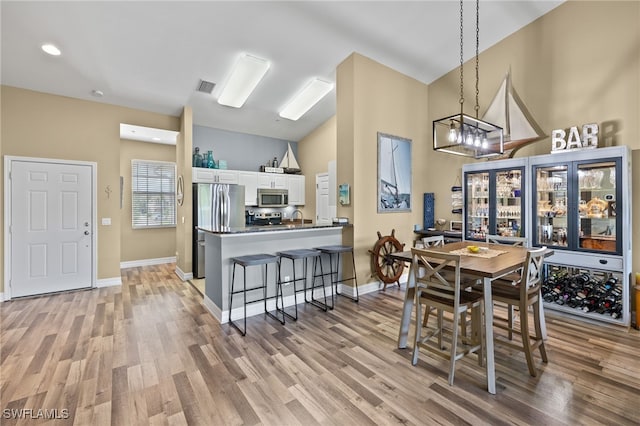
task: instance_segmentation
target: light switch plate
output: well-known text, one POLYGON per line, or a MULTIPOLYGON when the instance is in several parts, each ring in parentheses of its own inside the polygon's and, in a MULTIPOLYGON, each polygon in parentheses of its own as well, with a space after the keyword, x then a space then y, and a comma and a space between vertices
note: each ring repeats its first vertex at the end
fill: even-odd
POLYGON ((101 222, 103 226, 110 226, 111 224, 111 218, 102 218, 102 222, 101 222))

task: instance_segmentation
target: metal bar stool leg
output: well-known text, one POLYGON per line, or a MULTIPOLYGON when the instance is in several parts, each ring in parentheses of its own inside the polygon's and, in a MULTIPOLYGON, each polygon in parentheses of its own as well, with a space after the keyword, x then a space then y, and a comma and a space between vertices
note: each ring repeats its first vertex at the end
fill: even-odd
POLYGON ((307 298, 307 291, 306 280, 305 283, 305 302, 309 303, 321 309, 326 312, 329 309, 333 309, 333 306, 329 306, 327 303, 326 290, 324 279, 324 275, 321 258, 319 255, 314 258, 313 270, 313 274, 311 286, 311 298, 309 301, 307 298), (319 300, 315 299, 315 289, 318 287, 315 285, 317 278, 321 278, 324 298, 324 303, 320 302, 319 300), (320 265, 320 275, 317 274, 317 266, 318 262, 320 265))
MULTIPOLYGON (((282 275, 281 269, 279 269, 279 281, 280 293, 282 304, 282 308, 278 308, 277 303, 276 305, 277 311, 282 313, 284 318, 284 315, 297 322, 298 317, 297 302, 296 287, 296 283, 298 279, 296 277, 296 266, 294 258, 289 258, 292 262, 293 276, 293 281, 285 281, 288 282, 292 282, 293 286, 294 305, 295 314, 293 315, 285 311, 284 307, 282 283, 281 279, 282 275)), ((281 268, 282 260, 288 258, 280 255, 279 268, 281 268)), ((305 260, 303 258, 303 263, 305 260)))
POLYGON ((264 308, 266 315, 278 321, 284 325, 285 323, 284 311, 281 319, 278 316, 278 293, 280 293, 280 298, 283 305, 281 282, 278 266, 275 270, 276 278, 276 292, 275 296, 276 302, 276 307, 275 314, 269 311, 267 307, 267 298, 268 268, 268 264, 265 264, 265 270, 263 279, 264 293, 264 308))

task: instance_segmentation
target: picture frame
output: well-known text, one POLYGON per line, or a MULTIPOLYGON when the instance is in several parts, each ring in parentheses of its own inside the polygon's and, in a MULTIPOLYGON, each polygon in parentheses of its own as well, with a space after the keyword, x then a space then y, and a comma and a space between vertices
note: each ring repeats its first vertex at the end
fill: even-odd
POLYGON ((378 154, 377 197, 377 209, 378 213, 411 212, 411 182, 412 178, 411 161, 411 140, 400 137, 378 132, 377 136, 378 154))
POLYGON ((349 205, 350 203, 350 188, 349 184, 344 183, 346 184, 340 184, 339 187, 339 201, 340 205, 349 205))

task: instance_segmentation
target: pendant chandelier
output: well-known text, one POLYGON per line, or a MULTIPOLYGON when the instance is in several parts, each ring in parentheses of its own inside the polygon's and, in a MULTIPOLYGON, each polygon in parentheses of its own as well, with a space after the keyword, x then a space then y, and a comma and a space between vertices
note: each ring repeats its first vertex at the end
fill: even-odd
POLYGON ((433 150, 464 156, 478 158, 486 158, 501 155, 504 151, 503 128, 482 120, 478 118, 479 110, 479 23, 479 0, 476 0, 476 22, 475 89, 475 117, 464 114, 463 59, 463 0, 460 0, 460 94, 459 102, 461 113, 433 121, 433 150))

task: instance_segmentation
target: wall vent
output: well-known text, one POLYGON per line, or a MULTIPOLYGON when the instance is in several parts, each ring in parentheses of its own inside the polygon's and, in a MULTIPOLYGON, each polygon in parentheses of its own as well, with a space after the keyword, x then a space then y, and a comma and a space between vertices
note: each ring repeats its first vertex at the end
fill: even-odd
POLYGON ((198 85, 197 90, 197 91, 205 93, 211 94, 215 86, 215 83, 208 81, 203 80, 201 79, 198 85))

